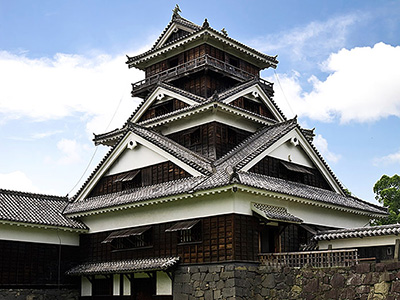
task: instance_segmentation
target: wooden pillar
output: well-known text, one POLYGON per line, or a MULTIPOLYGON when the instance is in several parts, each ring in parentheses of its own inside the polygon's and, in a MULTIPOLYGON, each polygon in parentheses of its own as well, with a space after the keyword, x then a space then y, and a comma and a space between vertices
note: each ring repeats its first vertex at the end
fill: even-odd
POLYGON ((397 261, 399 260, 400 243, 400 239, 396 239, 395 242, 394 260, 397 261))

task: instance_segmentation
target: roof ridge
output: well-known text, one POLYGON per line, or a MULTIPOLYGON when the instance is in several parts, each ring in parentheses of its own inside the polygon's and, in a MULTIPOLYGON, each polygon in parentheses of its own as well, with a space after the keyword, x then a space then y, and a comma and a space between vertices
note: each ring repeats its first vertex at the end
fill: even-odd
POLYGON ((198 25, 185 18, 184 18, 178 14, 173 14, 172 18, 171 19, 168 23, 151 48, 151 50, 156 48, 157 45, 168 30, 172 25, 174 23, 178 23, 184 26, 190 27, 195 30, 197 29, 201 29, 201 26, 198 25), (184 23, 187 22, 186 24, 184 23))
POLYGON ((128 126, 128 128, 133 127, 135 130, 135 127, 137 127, 141 130, 147 131, 151 133, 164 140, 168 140, 168 142, 190 154, 197 157, 198 158, 207 163, 211 163, 213 161, 212 160, 191 150, 186 147, 185 147, 169 138, 163 135, 156 131, 152 130, 152 129, 141 126, 138 124, 130 123, 128 126))
POLYGON ((165 44, 158 48, 153 48, 138 55, 130 57, 127 54, 128 60, 125 64, 128 64, 129 68, 134 67, 134 66, 130 64, 134 61, 139 59, 155 51, 160 50, 164 48, 186 39, 192 35, 201 33, 205 33, 209 36, 211 31, 211 33, 217 35, 217 38, 222 41, 224 38, 228 44, 237 44, 232 46, 237 49, 241 48, 247 51, 249 51, 263 59, 267 62, 269 67, 275 68, 278 63, 277 55, 273 56, 268 55, 259 51, 240 42, 224 34, 219 31, 208 26, 203 26, 195 31, 170 42, 170 43, 165 44))
POLYGON ((225 162, 243 148, 248 147, 249 141, 252 141, 256 139, 262 135, 266 132, 273 128, 286 125, 289 124, 297 124, 297 119, 296 117, 292 119, 290 119, 285 121, 270 125, 267 125, 254 133, 240 143, 235 147, 228 152, 223 156, 214 162, 215 166, 218 166, 225 162))
MULTIPOLYGON (((310 189, 314 191, 318 191, 319 199, 314 199, 310 195, 308 199, 321 202, 330 203, 334 205, 345 207, 349 207, 354 209, 368 211, 382 214, 386 212, 385 208, 381 206, 378 206, 368 202, 362 205, 357 201, 353 202, 354 198, 350 196, 343 195, 334 191, 325 189, 318 187, 313 186, 298 182, 288 181, 279 177, 275 177, 258 173, 237 170, 238 175, 257 177, 261 179, 268 179, 276 182, 280 186, 279 190, 271 188, 270 191, 304 198, 308 198, 303 195, 296 194, 296 189, 291 189, 291 193, 282 191, 282 187, 290 185, 296 185, 302 188, 306 188, 310 189), (351 205, 342 203, 334 203, 326 200, 324 195, 328 195, 326 194, 330 194, 340 198, 349 200, 355 205, 351 205), (368 204, 369 208, 366 207, 368 204)), ((246 183, 241 177, 240 183, 246 186, 250 186, 263 189, 259 187, 246 183)))
POLYGON ((14 195, 31 197, 46 198, 51 198, 51 200, 68 201, 68 197, 66 196, 60 196, 56 195, 44 194, 30 192, 13 190, 0 188, 0 195, 3 194, 14 195))

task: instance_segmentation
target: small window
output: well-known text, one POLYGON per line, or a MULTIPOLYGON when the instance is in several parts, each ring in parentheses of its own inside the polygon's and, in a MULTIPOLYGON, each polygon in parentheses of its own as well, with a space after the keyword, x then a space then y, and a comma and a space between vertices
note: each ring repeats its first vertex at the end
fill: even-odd
POLYGON ((172 58, 174 59, 170 59, 168 62, 168 67, 171 68, 178 66, 178 58, 172 58))
POLYGON ((231 57, 229 59, 229 64, 232 66, 237 68, 238 66, 239 68, 239 60, 235 58, 231 57))
POLYGON ((185 243, 198 242, 202 240, 202 235, 201 224, 200 220, 189 220, 191 221, 187 221, 179 222, 174 225, 165 231, 168 232, 178 232, 178 243, 185 243))
POLYGON ((136 228, 118 231, 112 233, 101 243, 110 243, 113 248, 117 250, 124 249, 129 249, 136 248, 147 247, 152 245, 152 233, 151 226, 145 226, 147 227, 136 228))

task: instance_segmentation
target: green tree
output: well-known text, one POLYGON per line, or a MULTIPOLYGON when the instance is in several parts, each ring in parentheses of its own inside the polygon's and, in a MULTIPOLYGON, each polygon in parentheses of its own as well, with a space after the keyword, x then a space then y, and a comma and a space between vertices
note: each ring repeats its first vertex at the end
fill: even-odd
POLYGON ((384 175, 375 183, 373 190, 375 194, 375 199, 385 207, 389 208, 388 209, 389 216, 383 219, 374 221, 374 225, 380 225, 393 224, 400 223, 400 176, 396 174, 391 177, 384 175))

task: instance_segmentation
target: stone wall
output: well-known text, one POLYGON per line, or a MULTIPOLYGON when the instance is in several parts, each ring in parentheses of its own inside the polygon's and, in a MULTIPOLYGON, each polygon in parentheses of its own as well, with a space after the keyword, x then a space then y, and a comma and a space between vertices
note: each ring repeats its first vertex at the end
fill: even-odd
POLYGON ((226 264, 214 264, 191 266, 180 266, 175 273, 173 290, 174 300, 204 299, 224 299, 228 300, 235 299, 253 299, 252 289, 254 285, 261 283, 261 277, 258 276, 259 272, 258 264, 228 263, 226 264))
POLYGON ((198 300, 225 299, 230 300, 293 299, 319 300, 328 299, 336 300, 341 299, 400 299, 400 262, 370 264, 364 263, 352 267, 318 268, 304 267, 300 269, 296 268, 274 268, 256 264, 240 263, 188 266, 180 266, 175 273, 174 288, 173 286, 174 299, 181 300, 200 299, 198 300))
POLYGON ((69 289, 60 289, 54 288, 56 289, 0 289, 0 299, 9 300, 68 300, 77 300, 79 295, 79 290, 69 289))

